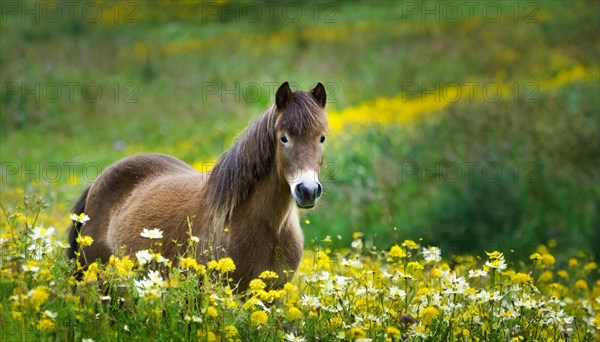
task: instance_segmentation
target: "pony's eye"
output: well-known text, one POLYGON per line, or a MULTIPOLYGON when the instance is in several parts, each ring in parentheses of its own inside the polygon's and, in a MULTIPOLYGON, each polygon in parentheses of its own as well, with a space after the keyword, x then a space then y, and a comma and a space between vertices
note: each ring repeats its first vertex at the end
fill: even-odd
POLYGON ((324 143, 326 139, 327 138, 323 135, 322 137, 321 135, 320 142, 320 143, 324 143))
POLYGON ((280 138, 281 142, 285 144, 286 143, 288 143, 288 139, 286 135, 284 134, 282 134, 280 138))

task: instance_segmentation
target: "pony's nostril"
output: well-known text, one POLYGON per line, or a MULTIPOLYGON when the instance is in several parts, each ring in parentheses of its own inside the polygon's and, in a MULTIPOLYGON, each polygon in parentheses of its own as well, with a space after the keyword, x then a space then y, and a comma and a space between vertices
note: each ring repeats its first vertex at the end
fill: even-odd
POLYGON ((319 198, 321 196, 322 192, 322 187, 320 183, 317 183, 316 198, 319 198))
POLYGON ((296 185, 295 189, 295 193, 298 197, 302 198, 303 196, 303 183, 300 183, 296 185))

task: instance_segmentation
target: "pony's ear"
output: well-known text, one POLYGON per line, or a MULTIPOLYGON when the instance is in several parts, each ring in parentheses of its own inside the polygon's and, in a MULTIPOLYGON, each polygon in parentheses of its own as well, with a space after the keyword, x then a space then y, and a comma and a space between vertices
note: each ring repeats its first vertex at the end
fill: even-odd
POLYGON ((282 110, 286 108, 288 104, 292 97, 292 92, 289 86, 289 82, 284 82, 278 89, 275 97, 276 107, 280 110, 282 110))
POLYGON ((319 105, 324 108, 326 103, 326 99, 327 95, 326 96, 326 91, 322 83, 319 82, 311 92, 311 94, 316 100, 319 105))

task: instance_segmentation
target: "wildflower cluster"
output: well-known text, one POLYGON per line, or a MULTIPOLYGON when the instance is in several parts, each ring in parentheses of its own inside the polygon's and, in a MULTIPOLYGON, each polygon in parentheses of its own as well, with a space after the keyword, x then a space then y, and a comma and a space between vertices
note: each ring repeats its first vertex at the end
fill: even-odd
MULTIPOLYGON (((238 291, 229 278, 236 266, 231 258, 212 260, 205 264, 199 263, 191 253, 199 240, 190 234, 188 252, 171 261, 152 250, 144 250, 131 255, 115 255, 105 264, 94 262, 78 270, 76 263, 65 258, 64 245, 54 240, 54 230, 19 220, 13 214, 3 227, 1 239, 2 252, 0 285, 3 290, 0 305, 7 333, 19 340, 69 339, 91 341, 114 340, 136 338, 144 340, 200 340, 204 341, 275 340, 297 341, 314 340, 390 341, 409 340, 569 340, 582 341, 598 339, 600 335, 600 284, 596 263, 583 257, 562 262, 554 258, 549 247, 541 246, 527 259, 511 265, 500 251, 482 252, 480 256, 459 256, 448 259, 438 247, 421 245, 411 240, 401 241, 384 251, 376 250, 363 241, 364 235, 356 232, 350 249, 334 251, 326 247, 332 239, 323 240, 325 247, 306 252, 293 282, 286 282, 292 276, 266 270, 250 282, 247 291, 238 291)), ((160 228, 141 230, 141 236, 159 242, 163 239, 160 228)))

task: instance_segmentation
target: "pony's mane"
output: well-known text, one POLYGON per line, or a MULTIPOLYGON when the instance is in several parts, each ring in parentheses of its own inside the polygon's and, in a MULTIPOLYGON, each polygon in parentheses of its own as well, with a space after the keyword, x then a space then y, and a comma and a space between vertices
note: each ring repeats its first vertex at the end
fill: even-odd
POLYGON ((256 183, 262 178, 268 175, 273 166, 275 154, 276 133, 280 130, 284 130, 293 135, 298 135, 308 131, 326 130, 327 122, 322 108, 317 103, 312 95, 305 92, 298 91, 293 93, 289 103, 284 113, 279 112, 275 105, 271 106, 243 132, 235 141, 230 150, 221 157, 213 169, 207 183, 209 199, 220 220, 227 220, 234 208, 247 199, 252 192, 256 183))

